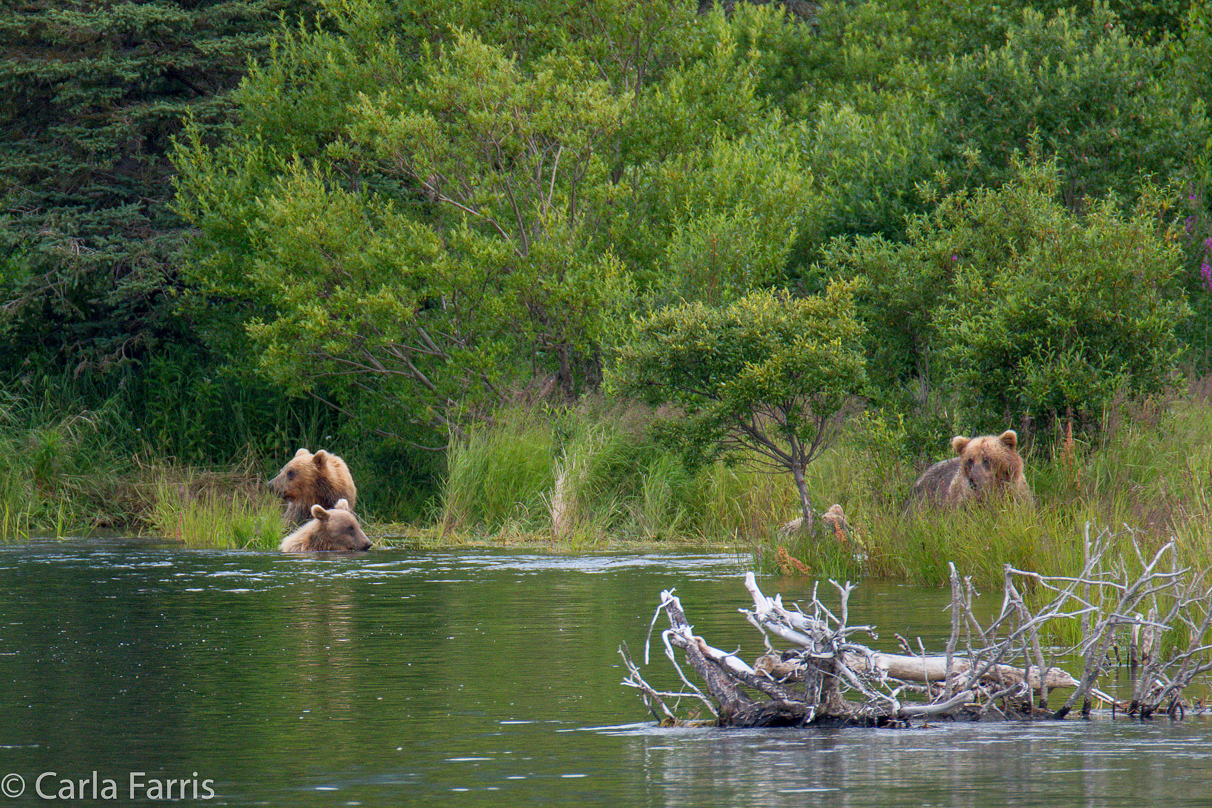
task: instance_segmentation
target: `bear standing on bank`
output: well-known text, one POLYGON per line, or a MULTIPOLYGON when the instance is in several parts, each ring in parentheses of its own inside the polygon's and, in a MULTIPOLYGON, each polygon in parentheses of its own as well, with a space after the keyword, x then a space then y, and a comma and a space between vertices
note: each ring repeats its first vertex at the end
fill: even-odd
POLYGON ((348 468, 341 458, 322 449, 314 454, 305 448, 300 448, 295 455, 269 484, 272 490, 288 503, 285 515, 288 525, 300 525, 312 517, 313 505, 319 505, 326 509, 334 508, 339 500, 346 500, 351 511, 356 502, 356 488, 348 468))
POLYGON ((279 548, 283 552, 344 552, 369 550, 372 544, 363 531, 355 515, 351 512, 349 503, 344 499, 340 499, 331 510, 314 504, 311 509, 312 519, 285 538, 279 548))
POLYGON ((913 489, 913 501, 948 507, 956 507, 968 502, 989 502, 1005 496, 1029 503, 1033 502, 1032 493, 1023 473, 1023 461, 1017 450, 1017 432, 1008 429, 1000 435, 971 438, 956 435, 950 443, 957 456, 933 465, 915 482, 913 489))

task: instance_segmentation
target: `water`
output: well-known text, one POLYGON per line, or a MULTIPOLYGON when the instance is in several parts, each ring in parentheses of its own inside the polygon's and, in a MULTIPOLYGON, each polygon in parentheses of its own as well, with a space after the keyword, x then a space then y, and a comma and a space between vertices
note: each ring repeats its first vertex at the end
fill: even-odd
MULTIPOLYGON (((762 649, 758 635, 735 610, 747 604, 741 558, 699 554, 548 556, 479 551, 432 553, 379 551, 357 558, 307 558, 268 553, 196 550, 138 542, 67 541, 5 546, 0 557, 0 788, 24 781, 23 795, 0 804, 43 804, 38 789, 59 804, 153 803, 167 794, 211 805, 494 805, 507 804, 770 806, 1212 805, 1212 721, 1204 717, 1139 724, 1128 720, 969 726, 937 725, 927 729, 730 731, 656 728, 634 692, 622 686, 618 644, 627 642, 638 661, 660 590, 675 586, 693 625, 718 648, 740 647, 750 660, 762 649)), ((863 582, 851 601, 851 621, 879 624, 882 647, 893 648, 895 631, 939 649, 948 631, 945 593, 863 582)), ((658 688, 676 686, 658 643, 645 673, 658 688)), ((802 599, 810 583, 763 578, 764 591, 802 599)))

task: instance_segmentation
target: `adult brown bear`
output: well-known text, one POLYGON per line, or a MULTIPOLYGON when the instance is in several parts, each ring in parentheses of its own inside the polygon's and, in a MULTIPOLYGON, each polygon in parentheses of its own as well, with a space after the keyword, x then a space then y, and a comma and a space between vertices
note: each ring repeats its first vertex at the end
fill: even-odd
POLYGON ((357 491, 347 466, 341 458, 324 450, 312 454, 307 448, 300 448, 295 455, 269 484, 272 490, 288 503, 285 515, 288 525, 299 525, 312 517, 312 506, 318 505, 331 510, 341 498, 347 500, 351 511, 356 503, 357 491))
POLYGON ((955 436, 950 443, 957 456, 935 464, 920 476, 913 488, 913 501, 955 508, 967 502, 990 502, 1007 496, 1020 501, 1033 502, 1032 493, 1023 473, 1023 461, 1017 450, 1017 433, 1008 429, 1000 435, 975 437, 955 436))

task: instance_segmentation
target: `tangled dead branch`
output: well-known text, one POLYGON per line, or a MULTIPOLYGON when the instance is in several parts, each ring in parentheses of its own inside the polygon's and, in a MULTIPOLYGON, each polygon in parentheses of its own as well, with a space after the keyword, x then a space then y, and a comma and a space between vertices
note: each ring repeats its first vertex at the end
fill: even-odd
POLYGON ((1147 558, 1128 532, 1137 563, 1130 574, 1126 564, 1106 561, 1116 536, 1105 530, 1092 539, 1087 525, 1084 569, 1075 577, 1044 576, 1006 566, 1001 608, 988 625, 982 625, 972 608, 977 595, 969 578, 961 578, 951 565, 951 632, 944 652, 932 655, 900 638, 902 654, 885 653, 855 641, 862 634, 878 640, 874 626, 849 624, 848 602, 854 586, 830 581, 841 601, 836 611, 825 606, 815 588, 807 609, 784 607, 780 596, 768 597, 759 590, 753 572, 744 577, 754 607, 740 610, 763 635, 767 652, 750 666, 734 653, 720 651, 694 633, 673 591, 662 592, 645 647, 645 664, 653 628, 663 611, 671 626, 661 633, 666 655, 681 679, 683 690, 662 692, 647 684, 625 646, 620 649, 628 674, 622 684, 638 689, 653 715, 664 724, 683 723, 676 710, 682 699, 697 701, 712 718, 705 723, 733 727, 828 725, 902 726, 924 719, 975 720, 1032 717, 1062 719, 1077 706, 1088 716, 1094 699, 1143 718, 1163 711, 1175 717, 1185 712, 1182 694, 1197 676, 1211 670, 1212 589, 1204 572, 1178 567, 1173 541, 1147 558), (1098 688, 1098 680, 1114 665, 1126 647, 1133 680, 1131 698, 1119 701, 1098 688), (1044 641, 1076 626, 1081 633, 1077 643, 1061 650, 1044 641), (1077 679, 1055 664, 1057 657, 1080 657, 1082 673, 1077 679), (1050 690, 1071 690, 1060 709, 1048 709, 1050 690), (705 686, 694 685, 678 661, 676 647, 705 686), (775 650, 772 637, 791 649, 775 650))

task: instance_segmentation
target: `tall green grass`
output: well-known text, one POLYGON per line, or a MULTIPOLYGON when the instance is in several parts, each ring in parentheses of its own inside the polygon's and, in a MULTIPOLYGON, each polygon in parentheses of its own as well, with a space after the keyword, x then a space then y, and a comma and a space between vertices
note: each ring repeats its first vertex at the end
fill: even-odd
POLYGON ((904 423, 872 412, 853 420, 837 443, 805 472, 814 506, 820 512, 837 502, 845 512, 850 528, 839 538, 824 524, 810 534, 782 529, 800 510, 790 474, 767 474, 739 465, 718 464, 692 471, 648 436, 648 411, 593 402, 569 410, 510 411, 452 450, 441 506, 443 524, 461 534, 505 542, 544 537, 567 548, 635 542, 685 542, 722 544, 749 549, 758 565, 770 571, 853 578, 866 575, 937 586, 947 583, 949 562, 984 586, 1000 585, 1005 565, 1058 576, 1080 569, 1085 526, 1130 531, 1146 552, 1176 537, 1183 562, 1205 568, 1212 562, 1212 404, 1196 390, 1186 395, 1138 404, 1121 403, 1107 414, 1096 441, 1057 440, 1046 450, 1025 449, 1026 473, 1037 499, 1034 507, 1009 503, 951 511, 906 508, 914 480, 931 461, 947 456, 944 444, 933 458, 912 450, 904 423))
POLYGON ((442 490, 442 522, 444 532, 472 531, 485 533, 540 530, 546 523, 547 508, 543 497, 554 481, 553 431, 523 411, 504 413, 492 424, 472 429, 466 441, 452 445, 448 452, 448 471, 442 490))
POLYGON ((728 528, 708 512, 712 500, 724 496, 711 471, 691 472, 647 435, 647 414, 639 409, 609 407, 593 400, 576 409, 503 412, 493 424, 473 431, 467 440, 452 447, 441 502, 441 523, 449 531, 494 537, 501 542, 544 536, 565 546, 578 547, 621 542, 702 541, 710 537, 722 537, 728 528))
POLYGON ((638 407, 612 407, 600 401, 588 401, 575 409, 504 412, 493 424, 473 431, 467 440, 450 448, 448 473, 443 488, 440 520, 446 530, 507 542, 544 537, 570 548, 608 544, 689 542, 756 546, 799 509, 791 479, 722 464, 691 470, 649 435, 650 412, 638 407))
POLYGON ((153 495, 145 520, 149 531, 194 547, 274 549, 288 531, 281 504, 254 476, 240 471, 223 473, 208 472, 184 474, 178 469, 160 470, 152 488, 153 495))
POLYGON ((99 530, 167 536, 195 546, 274 546, 285 532, 280 505, 263 486, 264 475, 253 454, 219 472, 165 458, 149 459, 146 453, 130 454, 116 436, 130 426, 112 406, 72 412, 69 403, 17 398, 9 393, 0 397, 0 527, 0 540, 13 541, 37 537, 85 536, 99 530))
POLYGON ((110 443, 104 428, 107 421, 107 413, 86 411, 64 416, 48 403, 26 401, 5 393, 0 399, 0 468, 0 539, 13 540, 36 536, 57 537, 109 525, 117 519, 127 504, 116 483, 129 467, 129 460, 116 458, 108 451, 110 443))

